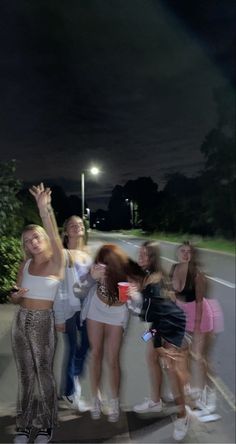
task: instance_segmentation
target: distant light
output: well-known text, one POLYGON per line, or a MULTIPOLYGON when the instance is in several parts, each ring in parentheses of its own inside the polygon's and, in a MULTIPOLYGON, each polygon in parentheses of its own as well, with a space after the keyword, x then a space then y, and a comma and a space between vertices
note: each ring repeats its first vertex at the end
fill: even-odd
POLYGON ((91 174, 95 175, 99 174, 100 171, 99 168, 96 167, 92 167, 90 170, 91 174))

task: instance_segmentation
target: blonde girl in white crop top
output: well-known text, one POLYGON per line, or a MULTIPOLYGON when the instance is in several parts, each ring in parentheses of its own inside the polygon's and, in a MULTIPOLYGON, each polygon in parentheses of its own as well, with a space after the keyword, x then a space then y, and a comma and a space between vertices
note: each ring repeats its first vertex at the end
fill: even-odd
POLYGON ((17 285, 19 291, 10 294, 13 303, 19 304, 25 308, 34 310, 41 309, 51 309, 53 305, 54 300, 60 280, 63 275, 64 260, 61 241, 58 233, 53 223, 51 203, 51 191, 48 189, 44 190, 44 184, 31 187, 30 192, 34 197, 36 201, 43 224, 44 228, 38 225, 28 225, 23 231, 21 240, 24 254, 26 259, 21 265, 18 272, 17 285))
POLYGON ((53 359, 55 351, 55 325, 52 307, 60 280, 63 276, 64 260, 62 246, 53 217, 50 205, 51 201, 51 191, 41 184, 29 189, 36 201, 44 227, 36 225, 30 225, 25 228, 22 234, 22 247, 26 259, 20 267, 17 281, 18 291, 11 293, 11 298, 14 303, 19 304, 20 308, 16 311, 12 326, 12 347, 18 374, 18 388, 16 424, 16 433, 13 443, 18 444, 29 441, 32 427, 36 424, 39 428, 34 442, 49 442, 52 436, 53 429, 57 422, 57 400, 56 387, 53 372, 53 359), (36 381, 38 382, 37 409, 31 409, 36 389, 36 381))

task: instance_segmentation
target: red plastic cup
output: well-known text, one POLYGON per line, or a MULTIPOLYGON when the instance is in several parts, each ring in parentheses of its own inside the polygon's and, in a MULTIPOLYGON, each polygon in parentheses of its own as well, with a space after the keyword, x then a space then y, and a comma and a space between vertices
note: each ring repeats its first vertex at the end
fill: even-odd
POLYGON ((126 302, 128 300, 129 296, 128 292, 129 288, 129 283, 127 282, 118 282, 119 299, 120 302, 126 302))

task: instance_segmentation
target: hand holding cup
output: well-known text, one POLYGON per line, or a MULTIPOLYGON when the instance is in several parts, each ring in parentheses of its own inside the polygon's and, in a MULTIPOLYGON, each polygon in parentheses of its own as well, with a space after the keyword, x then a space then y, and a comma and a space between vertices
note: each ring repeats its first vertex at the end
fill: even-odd
POLYGON ((130 286, 129 282, 118 282, 118 283, 119 301, 122 302, 127 302, 127 301, 129 298, 129 286, 130 286))

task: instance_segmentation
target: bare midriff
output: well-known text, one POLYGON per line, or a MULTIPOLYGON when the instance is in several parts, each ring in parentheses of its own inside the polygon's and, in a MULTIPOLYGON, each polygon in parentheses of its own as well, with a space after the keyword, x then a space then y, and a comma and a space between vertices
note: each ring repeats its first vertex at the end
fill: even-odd
POLYGON ((22 307, 27 309, 30 310, 45 310, 52 309, 53 305, 53 301, 40 299, 37 299, 23 298, 21 305, 22 307))

